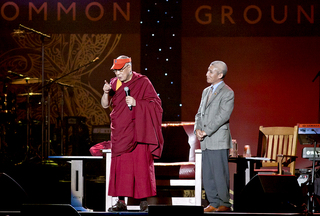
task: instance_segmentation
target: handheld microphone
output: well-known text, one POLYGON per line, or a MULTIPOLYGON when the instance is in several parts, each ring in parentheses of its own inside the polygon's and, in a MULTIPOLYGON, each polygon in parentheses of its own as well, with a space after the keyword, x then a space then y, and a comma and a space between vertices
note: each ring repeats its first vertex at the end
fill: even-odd
MULTIPOLYGON (((124 87, 124 90, 126 94, 126 96, 130 96, 130 91, 128 87, 124 87)), ((132 109, 132 106, 128 104, 128 106, 131 112, 132 109)))

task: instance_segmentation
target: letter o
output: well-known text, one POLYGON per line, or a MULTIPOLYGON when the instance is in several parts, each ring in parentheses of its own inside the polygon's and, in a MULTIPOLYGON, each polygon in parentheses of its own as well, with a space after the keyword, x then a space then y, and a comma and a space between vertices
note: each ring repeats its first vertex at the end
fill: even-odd
POLYGON ((4 19, 8 21, 12 21, 16 19, 19 15, 19 8, 17 4, 13 2, 7 2, 3 4, 1 8, 1 15, 4 19), (13 6, 16 10, 16 11, 15 15, 11 17, 7 17, 4 12, 6 6, 7 6, 9 5, 13 6))
POLYGON ((249 23, 250 24, 254 24, 258 23, 261 19, 262 15, 262 11, 261 10, 258 6, 254 5, 251 5, 247 7, 246 8, 244 11, 244 17, 245 21, 249 23), (259 14, 257 19, 255 20, 249 20, 247 16, 247 14, 250 9, 256 9, 258 11, 258 15, 259 14))
POLYGON ((100 20, 103 16, 104 12, 103 6, 100 3, 96 2, 92 2, 90 3, 86 6, 85 13, 88 19, 92 21, 96 21, 100 20), (98 6, 100 9, 100 15, 98 17, 94 18, 89 15, 89 10, 91 6, 98 6))

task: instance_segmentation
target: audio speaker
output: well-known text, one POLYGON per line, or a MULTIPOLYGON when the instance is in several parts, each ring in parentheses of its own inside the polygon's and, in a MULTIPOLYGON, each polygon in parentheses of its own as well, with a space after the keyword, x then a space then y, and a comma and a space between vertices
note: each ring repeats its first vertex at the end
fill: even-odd
POLYGON ((54 216, 61 215, 76 216, 80 216, 76 209, 69 204, 23 204, 22 210, 21 211, 21 215, 26 216, 32 215, 33 216, 54 216))
POLYGON ((302 191, 298 184, 297 180, 295 176, 287 175, 262 175, 258 174, 251 179, 249 183, 245 187, 235 201, 239 203, 236 206, 235 211, 244 212, 257 212, 282 213, 295 213, 303 211, 302 206, 303 198, 302 191))
POLYGON ((5 210, 12 211, 21 210, 22 204, 28 200, 28 196, 24 190, 15 180, 5 173, 0 173, 0 211, 5 210))
POLYGON ((148 215, 203 215, 204 213, 204 208, 201 206, 193 206, 175 205, 150 205, 148 208, 148 215))

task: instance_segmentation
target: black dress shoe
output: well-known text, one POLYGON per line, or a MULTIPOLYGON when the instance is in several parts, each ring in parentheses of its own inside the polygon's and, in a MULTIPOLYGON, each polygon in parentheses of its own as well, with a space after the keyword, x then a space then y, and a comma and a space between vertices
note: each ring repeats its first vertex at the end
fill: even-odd
POLYGON ((140 204, 140 211, 143 212, 148 212, 148 202, 146 201, 141 201, 140 204))
POLYGON ((108 212, 121 211, 127 211, 127 205, 124 203, 118 200, 117 203, 108 209, 108 212))

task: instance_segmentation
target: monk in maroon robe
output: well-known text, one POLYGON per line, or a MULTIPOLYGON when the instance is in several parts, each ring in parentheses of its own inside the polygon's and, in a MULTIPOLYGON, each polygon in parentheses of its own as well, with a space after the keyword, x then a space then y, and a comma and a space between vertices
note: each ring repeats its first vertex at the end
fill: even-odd
POLYGON ((131 58, 124 56, 119 56, 115 61, 111 68, 117 77, 111 79, 110 83, 106 82, 103 88, 104 93, 101 99, 101 105, 105 108, 112 106, 112 111, 110 115, 111 121, 111 149, 112 155, 110 176, 109 189, 109 195, 119 197, 118 202, 113 206, 109 208, 109 211, 120 211, 127 210, 123 197, 131 197, 141 200, 140 205, 141 211, 147 211, 148 206, 147 197, 156 196, 156 185, 153 160, 160 157, 163 149, 163 138, 161 130, 162 115, 163 111, 161 105, 161 101, 149 79, 145 76, 132 71, 131 58))

